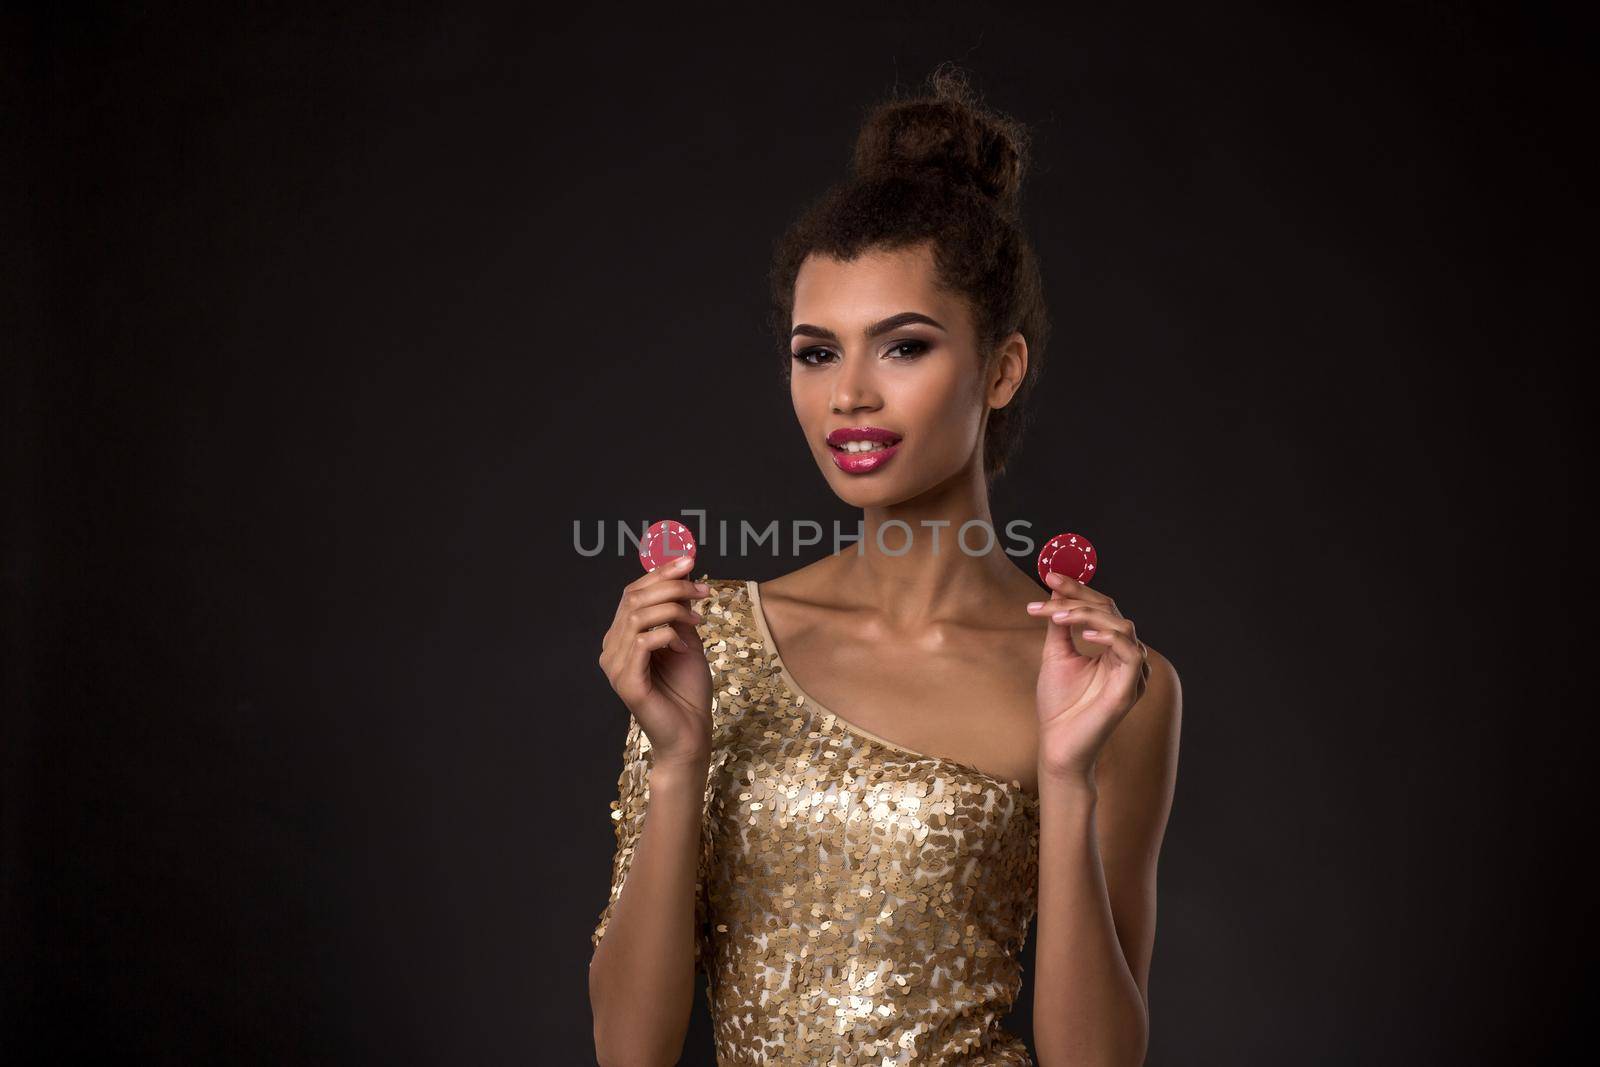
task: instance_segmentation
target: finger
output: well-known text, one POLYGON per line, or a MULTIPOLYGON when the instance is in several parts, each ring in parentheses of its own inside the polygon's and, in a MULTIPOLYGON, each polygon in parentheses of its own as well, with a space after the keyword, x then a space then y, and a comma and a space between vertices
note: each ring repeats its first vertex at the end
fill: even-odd
POLYGON ((709 586, 684 578, 682 579, 666 579, 624 595, 635 609, 669 601, 684 602, 699 598, 709 592, 709 586))
POLYGON ((636 635, 630 643, 626 659, 622 669, 620 679, 629 688, 626 694, 620 685, 617 691, 627 699, 641 699, 650 689, 649 673, 652 653, 678 639, 676 632, 670 626, 656 630, 649 630, 636 635))
POLYGON ((1058 572, 1052 571, 1047 574, 1046 583, 1052 590, 1062 598, 1079 600, 1104 606, 1112 603, 1111 598, 1103 593, 1091 589, 1083 583, 1058 572))
POLYGON ((1063 625, 1047 625, 1045 629, 1043 653, 1044 659, 1059 658, 1083 658, 1083 655, 1077 648, 1073 641, 1070 628, 1063 625))
POLYGON ((678 621, 692 631, 704 622, 704 616, 682 601, 663 599, 658 603, 640 607, 633 596, 625 594, 619 605, 613 621, 602 641, 602 654, 612 649, 619 649, 618 658, 625 658, 626 643, 639 633, 673 621, 678 621))
POLYGON ((670 574, 679 573, 684 574, 689 573, 696 558, 693 554, 686 554, 671 556, 658 566, 649 569, 646 573, 666 573, 670 574))
POLYGON ((688 624, 682 621, 675 621, 670 624, 677 634, 680 643, 671 645, 676 651, 685 653, 699 651, 703 654, 703 641, 694 625, 688 624))
POLYGON ((1053 600, 1032 602, 1027 605, 1028 613, 1037 617, 1051 617, 1064 612, 1072 612, 1073 621, 1083 621, 1093 618, 1108 622, 1129 621, 1113 608, 1103 608, 1074 599, 1051 599, 1053 600))
POLYGON ((625 617, 624 634, 644 632, 675 622, 680 622, 691 628, 698 625, 702 620, 700 614, 679 601, 668 601, 633 610, 625 617))
POLYGON ((694 556, 684 555, 663 564, 648 571, 627 585, 626 590, 646 587, 665 578, 679 578, 691 573, 694 556))
POLYGON ((626 585, 619 599, 614 619, 620 619, 630 610, 667 600, 687 600, 709 594, 709 587, 703 582, 689 581, 687 568, 682 574, 674 574, 675 568, 684 566, 681 562, 659 568, 626 585))
POLYGON ((1053 622, 1065 622, 1084 625, 1095 629, 1114 630, 1134 637, 1134 625, 1132 620, 1095 607, 1078 606, 1060 607, 1049 613, 1053 622))
POLYGON ((1085 630, 1080 634, 1085 640, 1108 646, 1108 652, 1119 662, 1137 670, 1143 661, 1143 653, 1138 644, 1126 634, 1111 630, 1085 630))
MULTIPOLYGON (((619 602, 614 624, 617 628, 627 628, 631 617, 647 611, 654 611, 664 606, 677 606, 692 614, 692 619, 685 618, 692 625, 699 625, 704 618, 692 608, 693 601, 701 596, 692 582, 668 580, 642 589, 625 593, 619 602)), ((657 616, 654 624, 663 621, 657 616)))

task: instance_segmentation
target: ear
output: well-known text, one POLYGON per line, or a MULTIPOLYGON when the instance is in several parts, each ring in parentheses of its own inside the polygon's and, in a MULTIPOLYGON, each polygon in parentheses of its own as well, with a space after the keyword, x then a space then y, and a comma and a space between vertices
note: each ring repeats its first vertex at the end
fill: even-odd
POLYGON ((986 384, 986 400, 990 408, 999 409, 1007 406, 1018 390, 1026 375, 1028 364, 1028 349, 1026 341, 1022 333, 1014 331, 998 348, 989 365, 986 384))

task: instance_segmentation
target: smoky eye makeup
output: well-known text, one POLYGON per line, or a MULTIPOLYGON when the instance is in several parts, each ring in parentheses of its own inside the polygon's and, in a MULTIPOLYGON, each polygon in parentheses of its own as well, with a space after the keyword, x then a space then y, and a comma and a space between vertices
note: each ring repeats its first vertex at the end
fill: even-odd
POLYGON ((924 354, 932 347, 930 342, 915 338, 910 338, 893 343, 889 349, 889 354, 894 357, 908 360, 916 358, 924 354))
MULTIPOLYGON (((906 338, 889 344, 884 351, 884 358, 908 363, 926 353, 932 346, 931 342, 916 338, 906 338)), ((817 346, 809 346, 792 352, 791 358, 808 366, 818 366, 836 354, 830 349, 817 346)))

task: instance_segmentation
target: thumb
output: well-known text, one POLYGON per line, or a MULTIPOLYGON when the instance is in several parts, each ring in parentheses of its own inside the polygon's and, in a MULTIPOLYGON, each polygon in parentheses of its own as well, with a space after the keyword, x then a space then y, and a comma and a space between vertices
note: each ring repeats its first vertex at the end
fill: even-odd
POLYGON ((687 623, 675 620, 669 624, 675 633, 677 638, 668 646, 680 653, 689 653, 701 646, 701 640, 695 628, 687 623))
POLYGON ((1072 659, 1083 658, 1077 649, 1071 635, 1071 625, 1047 619, 1047 631, 1044 638, 1043 655, 1046 660, 1055 659, 1072 659))

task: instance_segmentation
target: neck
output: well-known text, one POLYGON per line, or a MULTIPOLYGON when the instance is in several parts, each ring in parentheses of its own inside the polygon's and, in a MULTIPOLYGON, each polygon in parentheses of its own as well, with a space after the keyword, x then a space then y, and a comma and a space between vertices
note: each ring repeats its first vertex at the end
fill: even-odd
POLYGON ((985 593, 1015 576, 1016 567, 1005 553, 1003 531, 994 528, 986 483, 981 468, 974 467, 914 498, 888 506, 863 508, 861 540, 837 553, 839 575, 852 596, 878 606, 890 623, 910 625, 933 619, 969 616, 968 607, 985 593), (962 526, 970 524, 962 537, 962 526))

